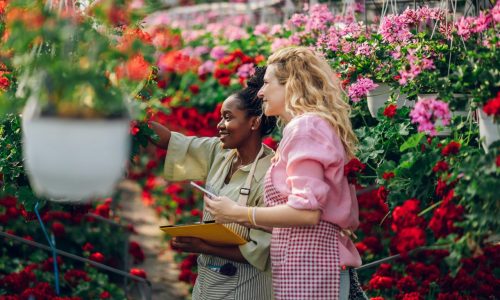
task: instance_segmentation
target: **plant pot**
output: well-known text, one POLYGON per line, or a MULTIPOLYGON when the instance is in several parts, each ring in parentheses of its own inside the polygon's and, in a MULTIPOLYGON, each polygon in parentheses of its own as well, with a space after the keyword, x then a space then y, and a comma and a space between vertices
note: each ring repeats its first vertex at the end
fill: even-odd
POLYGON ((484 113, 481 109, 478 109, 479 128, 479 132, 481 140, 481 143, 485 152, 488 152, 488 147, 494 142, 500 139, 500 124, 494 123, 493 116, 489 116, 484 113))
POLYGON ((384 83, 378 83, 378 87, 377 87, 373 90, 368 92, 367 96, 367 100, 368 108, 372 117, 376 117, 379 109, 384 106, 385 102, 388 100, 391 93, 391 89, 390 86, 384 83))
POLYGON ((412 101, 408 99, 406 94, 400 92, 399 89, 396 92, 398 96, 397 97, 397 106, 398 108, 407 107, 411 108, 415 106, 415 101, 412 101))
POLYGON ((52 201, 63 202, 82 202, 92 200, 91 198, 109 196, 113 191, 116 184, 123 176, 130 151, 129 118, 106 120, 63 119, 51 117, 41 117, 38 102, 30 100, 23 111, 22 123, 23 135, 23 153, 25 165, 31 185, 37 195, 45 197, 52 201))

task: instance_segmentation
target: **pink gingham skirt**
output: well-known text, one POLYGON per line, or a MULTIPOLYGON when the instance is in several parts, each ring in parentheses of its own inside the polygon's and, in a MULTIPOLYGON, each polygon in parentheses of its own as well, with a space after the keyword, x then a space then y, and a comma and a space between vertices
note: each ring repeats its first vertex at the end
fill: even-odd
MULTIPOLYGON (((319 224, 309 227, 274 228, 272 233, 271 248, 271 255, 273 287, 276 300, 300 300, 312 299, 316 300, 327 299, 339 299, 340 279, 340 266, 338 242, 339 227, 334 224, 321 220, 319 224)), ((276 190, 271 178, 271 167, 265 177, 264 198, 267 206, 275 206, 287 203, 288 197, 276 190)))

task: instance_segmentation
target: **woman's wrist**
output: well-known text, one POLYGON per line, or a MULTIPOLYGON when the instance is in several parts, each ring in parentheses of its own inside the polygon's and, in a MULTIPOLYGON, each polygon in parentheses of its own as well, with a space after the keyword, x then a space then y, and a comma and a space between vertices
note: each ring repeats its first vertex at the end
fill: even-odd
POLYGON ((247 215, 248 208, 245 206, 243 206, 237 205, 233 211, 232 216, 231 216, 236 223, 244 223, 248 222, 248 213, 247 215))

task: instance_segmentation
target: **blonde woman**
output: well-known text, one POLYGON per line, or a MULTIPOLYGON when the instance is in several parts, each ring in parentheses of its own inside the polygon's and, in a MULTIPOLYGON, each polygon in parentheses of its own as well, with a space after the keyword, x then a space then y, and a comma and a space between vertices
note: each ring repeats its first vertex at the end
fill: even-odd
POLYGON ((273 287, 276 299, 367 299, 361 289, 353 268, 361 265, 361 260, 349 234, 358 227, 358 205, 354 188, 350 186, 343 172, 344 165, 354 156, 356 140, 349 118, 350 108, 343 100, 339 82, 326 60, 307 48, 292 47, 279 50, 268 58, 268 66, 259 95, 263 100, 265 116, 277 116, 286 125, 283 131, 283 137, 265 179, 264 197, 267 207, 243 207, 224 197, 206 200, 207 209, 219 223, 233 222, 248 223, 258 226, 273 227, 271 243, 271 256, 273 279, 273 287))

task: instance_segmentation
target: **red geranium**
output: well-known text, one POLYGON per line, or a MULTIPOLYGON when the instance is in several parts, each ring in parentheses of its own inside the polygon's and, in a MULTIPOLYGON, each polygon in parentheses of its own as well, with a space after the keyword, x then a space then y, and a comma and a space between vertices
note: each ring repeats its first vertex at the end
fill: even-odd
POLYGON ((392 172, 384 172, 382 177, 383 177, 384 180, 389 180, 395 177, 395 174, 392 172))
POLYGON ((444 161, 438 161, 435 165, 432 170, 437 173, 438 172, 442 172, 447 171, 449 167, 448 164, 444 161))
POLYGON ((444 156, 446 156, 458 154, 459 150, 460 150, 461 144, 455 141, 451 141, 449 144, 442 149, 441 154, 444 156))
POLYGON ((418 227, 424 222, 423 218, 418 216, 420 209, 419 204, 420 206, 420 201, 417 199, 409 199, 404 202, 403 205, 395 207, 392 214, 393 220, 391 227, 394 232, 400 232, 403 228, 414 227, 418 227))
POLYGON ((395 281, 394 278, 385 276, 374 275, 370 280, 368 284, 368 288, 372 290, 381 289, 391 289, 394 285, 395 281))
POLYGON ((95 252, 90 255, 89 259, 99 263, 103 263, 105 259, 104 255, 102 253, 98 252, 95 252))
POLYGON ((130 270, 130 274, 136 276, 141 277, 146 279, 147 277, 147 275, 145 271, 141 269, 137 268, 133 268, 131 269, 130 270))
POLYGON ((483 106, 483 110, 487 115, 498 116, 500 115, 500 91, 499 91, 496 96, 496 97, 491 99, 483 106))
POLYGON ((145 257, 144 253, 141 247, 138 243, 134 241, 130 241, 129 246, 129 253, 133 256, 134 264, 142 263, 144 261, 145 257))
POLYGON ((398 253, 405 254, 409 251, 421 246, 425 245, 426 241, 425 231, 418 227, 411 227, 409 228, 404 228, 399 231, 396 236, 391 242, 391 244, 398 253))
POLYGON ((385 116, 389 118, 393 118, 396 113, 397 109, 397 105, 393 104, 390 104, 385 108, 383 113, 384 115, 385 116))
POLYGON ((55 237, 62 237, 64 236, 66 232, 65 233, 65 228, 63 224, 57 221, 55 221, 52 225, 52 231, 55 237))
POLYGON ((359 174, 363 173, 363 172, 366 167, 366 165, 362 163, 359 159, 355 158, 352 158, 344 167, 344 174, 348 179, 349 183, 354 184, 357 182, 356 177, 359 174))
POLYGON ((107 291, 103 291, 100 295, 100 299, 109 299, 111 296, 111 294, 107 291))

